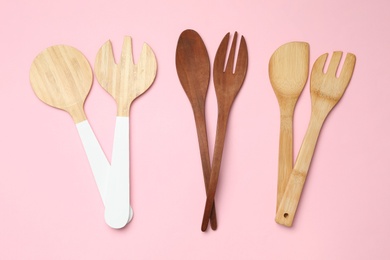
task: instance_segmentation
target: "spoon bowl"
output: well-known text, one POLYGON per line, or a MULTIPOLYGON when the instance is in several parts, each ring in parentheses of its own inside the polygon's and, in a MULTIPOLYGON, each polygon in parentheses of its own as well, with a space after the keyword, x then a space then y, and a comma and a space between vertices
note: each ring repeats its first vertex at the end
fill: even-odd
POLYGON ((64 45, 57 45, 48 48, 41 52, 33 61, 30 71, 30 82, 33 89, 38 98, 45 103, 51 106, 68 112, 76 123, 86 120, 86 117, 83 108, 84 103, 92 85, 93 77, 91 68, 88 62, 82 53, 73 47, 64 45))

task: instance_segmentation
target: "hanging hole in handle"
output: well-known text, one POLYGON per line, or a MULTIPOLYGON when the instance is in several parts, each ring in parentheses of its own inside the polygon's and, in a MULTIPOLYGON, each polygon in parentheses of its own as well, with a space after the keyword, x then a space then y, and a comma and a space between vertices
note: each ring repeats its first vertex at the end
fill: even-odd
POLYGON ((284 215, 284 218, 286 218, 290 215, 288 213, 284 213, 283 217, 284 215))

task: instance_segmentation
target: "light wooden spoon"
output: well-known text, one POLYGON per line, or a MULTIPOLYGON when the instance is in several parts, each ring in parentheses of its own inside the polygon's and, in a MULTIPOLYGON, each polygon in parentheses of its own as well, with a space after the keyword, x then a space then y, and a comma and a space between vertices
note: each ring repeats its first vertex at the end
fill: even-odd
POLYGON ((309 44, 304 42, 290 42, 279 47, 273 54, 269 62, 269 76, 271 84, 277 97, 280 109, 280 127, 279 148, 278 171, 277 200, 277 210, 286 187, 293 165, 293 115, 297 101, 307 81, 309 70, 309 44))
POLYGON ((130 203, 129 152, 129 117, 130 107, 133 101, 147 90, 152 84, 155 78, 157 69, 157 64, 155 56, 151 48, 146 44, 144 44, 138 63, 134 64, 132 53, 132 46, 131 37, 125 37, 123 43, 120 63, 116 64, 114 58, 111 42, 107 41, 100 49, 97 54, 94 68, 97 79, 101 86, 115 99, 117 106, 117 113, 112 156, 111 168, 107 183, 107 204, 105 208, 105 219, 107 224, 114 228, 121 228, 125 226, 132 217, 133 213, 130 203))
POLYGON ((83 109, 84 102, 91 88, 93 77, 91 68, 88 62, 81 52, 72 47, 64 45, 56 45, 48 48, 41 52, 34 60, 31 66, 30 73, 30 83, 35 93, 41 101, 53 107, 61 109, 69 113, 75 123, 89 161, 97 185, 102 199, 103 203, 106 204, 105 186, 107 173, 110 167, 109 163, 96 138, 88 122, 83 109))
MULTIPOLYGON (((186 30, 181 33, 178 42, 176 52, 176 67, 178 76, 182 86, 191 104, 195 120, 198 138, 199 147, 201 158, 206 195, 209 183, 211 168, 206 125, 205 112, 205 102, 209 84, 210 74, 210 62, 206 47, 200 35, 195 30, 186 30)), ((210 219, 210 223, 213 230, 217 230, 217 221, 214 202, 210 219)))
POLYGON ((310 83, 311 87, 311 115, 309 125, 303 141, 292 172, 288 181, 286 188, 276 215, 275 221, 280 224, 287 226, 291 226, 293 222, 300 198, 308 172, 318 138, 323 124, 329 113, 342 97, 349 83, 353 73, 356 60, 356 56, 348 52, 343 67, 339 76, 337 78, 336 73, 342 56, 342 52, 334 52, 330 62, 326 73, 323 72, 325 64, 328 54, 324 54, 317 59, 312 68, 310 83))

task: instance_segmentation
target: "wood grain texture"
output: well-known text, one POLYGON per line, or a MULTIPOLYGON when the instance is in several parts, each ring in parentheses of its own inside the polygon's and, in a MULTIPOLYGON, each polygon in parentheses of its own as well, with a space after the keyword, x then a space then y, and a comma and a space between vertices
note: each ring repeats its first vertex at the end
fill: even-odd
MULTIPOLYGON (((181 33, 178 42, 176 52, 176 67, 178 76, 182 86, 191 104, 195 120, 198 138, 199 147, 201 159, 206 195, 209 184, 211 168, 205 114, 205 104, 210 78, 210 62, 206 47, 199 34, 193 30, 186 30, 181 33)), ((216 216, 215 203, 213 203, 210 219, 210 223, 213 230, 217 230, 217 220, 216 216)))
POLYGON ((210 180, 202 223, 201 230, 206 231, 208 224, 216 191, 219 176, 225 137, 229 114, 233 103, 244 81, 246 75, 248 63, 248 53, 245 39, 242 35, 237 56, 237 60, 235 70, 233 70, 234 66, 235 53, 237 38, 237 31, 234 36, 226 66, 225 69, 225 63, 230 33, 226 34, 221 43, 217 51, 214 62, 213 74, 218 106, 218 116, 216 137, 213 158, 210 180))
POLYGON ((115 61, 111 42, 107 41, 99 50, 96 57, 94 69, 98 82, 115 100, 117 104, 117 116, 129 117, 129 113, 131 104, 135 99, 146 91, 152 84, 156 76, 157 68, 157 62, 153 51, 150 46, 144 43, 138 63, 134 64, 132 52, 132 40, 130 36, 125 36, 122 48, 121 59, 118 65, 115 61))
POLYGON ((334 52, 326 73, 322 72, 328 55, 324 54, 317 59, 313 66, 311 76, 311 96, 312 104, 310 122, 298 155, 297 159, 290 177, 287 186, 276 215, 275 221, 280 224, 287 226, 291 226, 293 222, 300 198, 308 172, 318 138, 323 124, 329 113, 342 97, 349 83, 353 73, 356 60, 355 55, 348 53, 338 78, 336 74, 342 55, 342 52, 334 52))
POLYGON ((309 44, 304 42, 290 42, 279 47, 273 54, 269 62, 269 75, 270 81, 276 95, 280 109, 280 129, 279 146, 278 167, 277 202, 276 210, 277 210, 284 192, 291 172, 293 167, 293 115, 297 101, 307 81, 309 70, 309 44))
POLYGON ((35 93, 41 101, 53 107, 67 111, 71 115, 74 122, 78 123, 87 119, 86 118, 83 108, 84 103, 92 84, 93 76, 91 68, 88 62, 81 52, 71 46, 61 45, 57 45, 48 48, 41 52, 34 60, 30 69, 30 83, 35 93))

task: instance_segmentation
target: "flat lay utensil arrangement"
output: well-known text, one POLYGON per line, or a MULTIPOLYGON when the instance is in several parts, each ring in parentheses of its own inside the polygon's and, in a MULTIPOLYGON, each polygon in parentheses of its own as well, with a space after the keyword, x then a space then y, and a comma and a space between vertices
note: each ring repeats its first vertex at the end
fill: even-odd
POLYGON ((134 64, 132 53, 132 41, 131 37, 125 37, 122 48, 121 59, 119 63, 115 63, 111 42, 107 41, 98 52, 96 59, 94 68, 97 79, 101 86, 115 99, 117 106, 117 113, 111 166, 107 181, 107 200, 105 210, 105 219, 107 224, 114 228, 120 228, 126 225, 128 219, 132 217, 133 212, 130 203, 130 184, 129 173, 130 169, 129 160, 129 119, 130 107, 133 101, 147 90, 152 84, 155 78, 157 69, 157 64, 155 56, 151 48, 145 42, 138 63, 134 64))
POLYGON ((35 93, 43 102, 51 106, 67 111, 72 117, 75 122, 105 207, 105 220, 110 227, 118 229, 124 227, 132 219, 133 211, 130 205, 129 162, 129 111, 131 102, 149 88, 153 82, 156 75, 157 63, 153 52, 149 46, 145 44, 139 62, 135 65, 132 58, 131 37, 125 37, 122 55, 121 64, 117 65, 114 61, 110 42, 106 43, 101 49, 98 54, 95 67, 99 82, 116 100, 118 108, 113 149, 112 164, 110 165, 87 120, 83 107, 86 98, 92 85, 93 76, 91 68, 88 62, 81 52, 72 47, 63 45, 53 46, 46 49, 35 58, 30 70, 30 82, 35 93))
MULTIPOLYGON (((50 106, 63 110, 70 114, 75 124, 84 148, 105 209, 105 221, 111 228, 120 229, 127 225, 133 217, 133 210, 130 204, 130 142, 129 131, 131 103, 150 88, 155 79, 157 71, 157 63, 155 55, 150 46, 144 43, 138 63, 134 63, 131 37, 124 37, 120 61, 116 64, 111 41, 106 41, 97 53, 94 68, 98 82, 116 101, 117 109, 111 165, 107 159, 87 119, 84 109, 84 103, 92 86, 93 78, 92 70, 87 60, 81 52, 73 47, 65 45, 51 46, 37 55, 30 68, 30 81, 32 88, 39 99, 50 106)), ((310 77, 311 109, 310 121, 294 165, 293 144, 293 121, 295 107, 309 76, 309 44, 305 42, 289 42, 279 47, 271 56, 268 68, 270 81, 278 101, 280 110, 280 120, 276 220, 280 225, 291 226, 293 222, 321 129, 329 113, 342 97, 353 75, 356 59, 354 54, 347 52, 342 69, 340 65, 343 53, 339 51, 334 52, 325 73, 325 63, 329 54, 322 54, 314 63, 310 77)), ((215 142, 212 163, 210 161, 206 121, 206 99, 210 78, 210 59, 204 42, 197 32, 189 29, 182 32, 179 37, 176 49, 176 68, 178 77, 192 107, 198 139, 206 195, 206 199, 202 221, 201 230, 206 232, 209 221, 212 229, 217 230, 217 219, 215 203, 215 196, 222 162, 224 145, 230 111, 246 77, 248 65, 248 52, 245 38, 241 36, 237 54, 236 53, 238 35, 235 31, 228 55, 230 33, 226 34, 218 47, 213 64, 213 79, 217 101, 218 113, 215 142)))
MULTIPOLYGON (((206 47, 200 35, 195 30, 185 30, 180 34, 176 51, 176 67, 178 76, 182 86, 191 104, 193 111, 197 132, 199 147, 201 158, 206 194, 208 190, 211 171, 211 167, 208 142, 207 133, 205 113, 205 104, 210 78, 210 62, 206 47)), ((211 227, 214 231, 217 227, 217 222, 215 206, 215 202, 213 202, 210 218, 211 227)))

